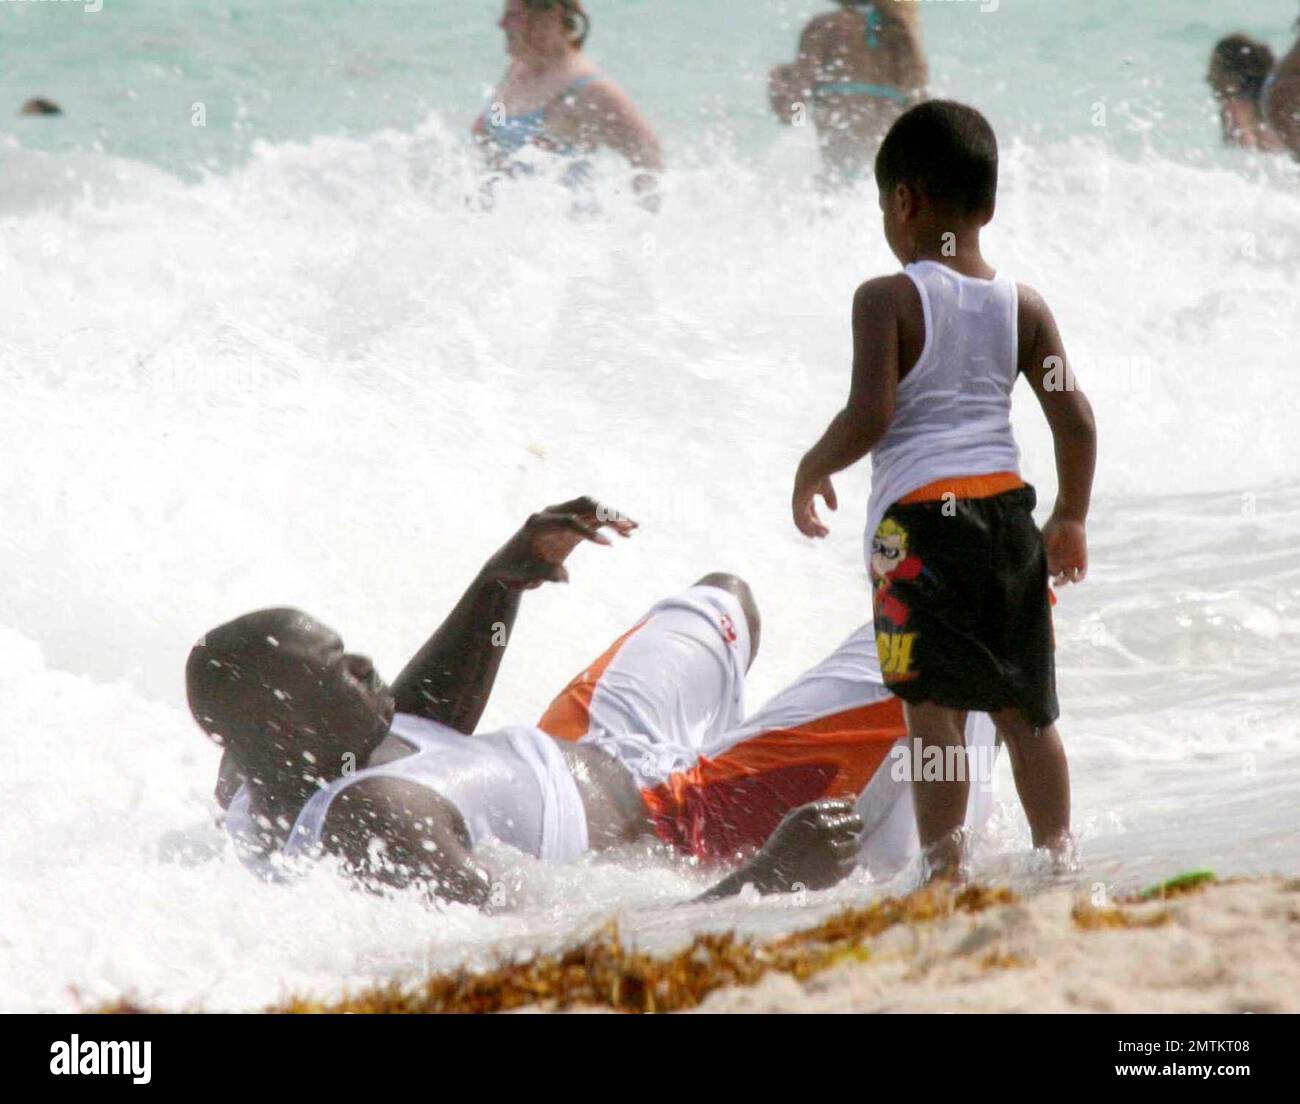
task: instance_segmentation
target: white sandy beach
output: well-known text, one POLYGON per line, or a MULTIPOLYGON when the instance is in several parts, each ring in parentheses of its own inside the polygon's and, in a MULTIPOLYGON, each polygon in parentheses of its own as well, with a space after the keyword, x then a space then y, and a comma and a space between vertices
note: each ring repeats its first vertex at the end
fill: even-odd
POLYGON ((1273 878, 1213 885, 1198 893, 1145 904, 1119 906, 1130 923, 1153 922, 1165 911, 1167 919, 1155 927, 1084 928, 1071 915, 1081 899, 1068 891, 1053 891, 1027 901, 920 925, 896 925, 866 944, 872 956, 865 962, 836 966, 801 983, 788 975, 772 973, 756 986, 716 991, 699 1008, 701 1012, 1027 1012, 1255 1013, 1300 1011, 1300 878, 1273 878))

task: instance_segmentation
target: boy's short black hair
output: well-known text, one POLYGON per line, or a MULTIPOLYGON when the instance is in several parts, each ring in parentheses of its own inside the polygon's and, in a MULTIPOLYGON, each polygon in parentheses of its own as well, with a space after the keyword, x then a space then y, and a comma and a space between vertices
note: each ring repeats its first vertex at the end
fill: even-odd
POLYGON ((960 215, 991 214, 996 202, 998 171, 998 150, 996 136, 985 117, 972 107, 952 101, 931 100, 910 109, 892 125, 878 152, 875 164, 876 182, 883 192, 903 182, 941 208, 960 215))

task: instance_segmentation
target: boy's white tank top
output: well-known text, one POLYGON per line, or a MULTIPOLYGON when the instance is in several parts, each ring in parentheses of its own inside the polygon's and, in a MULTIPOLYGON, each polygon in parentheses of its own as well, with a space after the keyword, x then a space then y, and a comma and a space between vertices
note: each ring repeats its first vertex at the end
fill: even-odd
MULTIPOLYGON (((343 790, 368 777, 401 778, 427 787, 454 805, 464 821, 473 845, 489 837, 547 861, 568 861, 586 851, 588 844, 585 808, 571 772, 555 740, 533 727, 511 727, 495 733, 467 736, 428 719, 398 713, 390 731, 415 748, 410 755, 339 778, 315 793, 301 809, 279 857, 290 860, 314 854, 319 847, 323 825, 332 802, 343 790)), ((231 803, 226 820, 227 830, 238 844, 249 839, 253 829, 246 786, 231 803)), ((236 847, 246 863, 263 874, 277 877, 282 867, 246 847, 236 847)))
POLYGON ((904 270, 918 290, 924 312, 925 342, 919 360, 899 384, 893 421, 872 452, 872 485, 865 538, 868 561, 873 536, 888 507, 911 492, 939 479, 1019 471, 1019 455, 1010 424, 1011 396, 1018 372, 1018 290, 1015 282, 1000 275, 988 280, 964 276, 941 264, 925 260, 908 265, 904 270))

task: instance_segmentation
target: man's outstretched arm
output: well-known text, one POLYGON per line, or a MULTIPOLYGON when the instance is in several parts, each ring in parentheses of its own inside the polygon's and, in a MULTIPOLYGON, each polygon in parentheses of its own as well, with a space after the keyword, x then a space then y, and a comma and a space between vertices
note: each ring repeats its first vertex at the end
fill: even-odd
POLYGON ((486 706, 511 635, 522 592, 549 582, 568 582, 564 560, 580 542, 611 543, 601 530, 606 525, 625 538, 636 528, 636 523, 584 496, 532 515, 512 538, 488 560, 456 606, 392 684, 398 711, 428 718, 467 734, 473 732, 486 706))

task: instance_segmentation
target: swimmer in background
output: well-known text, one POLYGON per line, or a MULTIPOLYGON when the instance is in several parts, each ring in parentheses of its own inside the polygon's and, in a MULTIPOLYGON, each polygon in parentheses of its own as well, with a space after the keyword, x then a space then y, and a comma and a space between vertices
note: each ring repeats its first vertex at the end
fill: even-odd
POLYGON ((796 61, 773 68, 769 83, 769 102, 778 119, 788 126, 797 121, 800 105, 810 105, 824 165, 819 183, 832 187, 870 177, 877 147, 893 122, 908 108, 923 99, 928 73, 921 36, 919 5, 884 0, 837 0, 840 10, 815 16, 803 30, 796 61))
POLYGON ((573 186, 585 180, 590 167, 584 156, 606 147, 624 156, 636 171, 631 186, 646 205, 654 207, 657 175, 664 168, 658 138, 628 96, 595 66, 582 50, 591 24, 580 0, 507 0, 499 25, 505 33, 510 65, 490 101, 473 125, 473 134, 489 166, 505 176, 533 171, 521 156, 530 146, 571 160, 563 180, 573 186))
POLYGON ((1212 53, 1207 80, 1219 105, 1223 140, 1226 145, 1269 152, 1281 151, 1285 146, 1263 116, 1262 99, 1266 81, 1274 65, 1274 57, 1268 45, 1238 33, 1225 37, 1216 44, 1212 53))
POLYGON ((24 102, 19 111, 19 115, 40 116, 56 116, 62 114, 62 110, 57 103, 44 97, 33 97, 24 102))
MULTIPOLYGON (((1261 102, 1264 117, 1285 148, 1296 158, 1300 160, 1300 38, 1293 47, 1277 64, 1265 81, 1261 102)), ((1300 21, 1296 22, 1295 29, 1300 30, 1300 21)))

